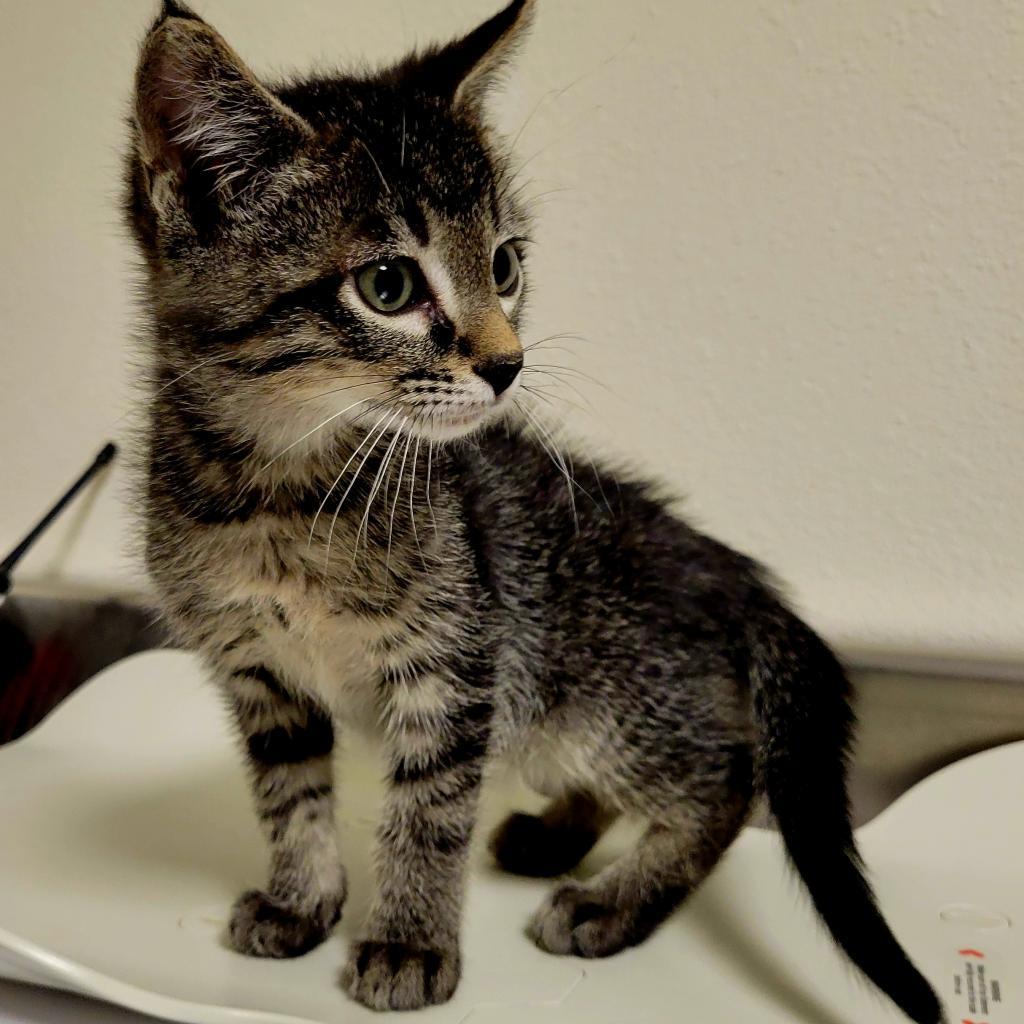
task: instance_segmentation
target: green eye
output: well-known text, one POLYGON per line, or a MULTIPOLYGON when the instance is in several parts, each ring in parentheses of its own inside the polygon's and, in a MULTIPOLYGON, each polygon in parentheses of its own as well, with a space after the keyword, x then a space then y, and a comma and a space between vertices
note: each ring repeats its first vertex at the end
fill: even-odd
POLYGON ((519 285, 521 274, 521 266, 518 254, 512 243, 505 243, 496 250, 493 260, 493 276, 497 293, 502 296, 509 296, 515 293, 519 285))
POLYGON ((371 264, 356 272, 356 283, 363 300, 377 311, 390 314, 399 312, 409 305, 416 291, 416 280, 411 261, 396 259, 371 264))

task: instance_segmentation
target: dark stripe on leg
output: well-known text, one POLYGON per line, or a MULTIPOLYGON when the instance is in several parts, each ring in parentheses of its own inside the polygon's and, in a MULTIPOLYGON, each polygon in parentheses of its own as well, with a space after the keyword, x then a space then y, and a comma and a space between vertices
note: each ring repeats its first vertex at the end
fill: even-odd
POLYGON ((470 734, 461 736, 452 744, 426 759, 399 758, 393 773, 393 781, 400 786, 426 782, 441 774, 449 772, 457 768, 480 762, 486 755, 488 743, 488 734, 482 730, 470 734))
POLYGON ((325 784, 317 786, 305 788, 289 798, 274 806, 265 809, 260 812, 260 817, 265 821, 278 820, 289 817, 299 805, 305 802, 318 800, 332 795, 333 790, 331 785, 325 784))
POLYGON ((333 728, 329 719, 317 712, 312 712, 304 723, 291 726, 279 726, 250 736, 247 740, 248 751, 253 761, 264 767, 299 764, 304 761, 324 757, 332 753, 334 740, 333 728))

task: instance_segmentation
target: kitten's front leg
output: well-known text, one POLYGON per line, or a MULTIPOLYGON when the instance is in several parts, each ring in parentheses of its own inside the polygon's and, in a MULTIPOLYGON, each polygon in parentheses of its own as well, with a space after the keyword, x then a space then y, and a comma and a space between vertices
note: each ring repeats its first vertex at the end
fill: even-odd
POLYGON ((431 671, 384 680, 388 693, 388 744, 393 772, 377 843, 378 895, 362 940, 354 944, 341 980, 351 997, 375 1010, 409 1010, 446 1002, 454 992, 460 976, 459 932, 467 853, 475 820, 493 709, 486 691, 465 689, 444 675, 431 671))
POLYGON ((320 945, 338 922, 346 894, 345 872, 340 860, 335 827, 332 773, 333 727, 329 714, 311 699, 289 691, 266 665, 256 664, 233 671, 221 670, 220 681, 226 691, 244 742, 258 817, 268 840, 271 854, 270 880, 266 891, 250 890, 235 902, 228 928, 227 941, 237 951, 256 957, 287 958, 301 955, 320 945))

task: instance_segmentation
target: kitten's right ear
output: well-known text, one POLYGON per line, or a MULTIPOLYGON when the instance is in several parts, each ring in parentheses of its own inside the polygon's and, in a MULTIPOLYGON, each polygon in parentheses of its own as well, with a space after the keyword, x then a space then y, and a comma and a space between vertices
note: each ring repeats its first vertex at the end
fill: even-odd
POLYGON ((229 205, 264 173, 288 158, 313 133, 308 124, 269 92, 213 28, 177 0, 165 0, 163 10, 144 41, 136 78, 135 112, 137 153, 152 182, 165 181, 193 214, 229 205))

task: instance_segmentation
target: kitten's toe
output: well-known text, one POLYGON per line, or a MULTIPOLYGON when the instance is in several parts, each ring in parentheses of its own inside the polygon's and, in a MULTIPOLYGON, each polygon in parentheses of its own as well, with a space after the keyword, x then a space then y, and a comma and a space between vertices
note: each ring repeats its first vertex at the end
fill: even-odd
POLYGON ((497 828, 490 841, 490 849, 498 865, 509 873, 531 877, 555 877, 569 871, 577 865, 594 845, 593 831, 562 825, 557 826, 549 824, 539 817, 522 813, 513 813, 497 828))
POLYGON ((460 976, 460 957, 457 949, 425 949, 399 943, 363 941, 353 944, 348 962, 342 972, 341 984, 353 999, 374 1010, 412 1010, 447 1002, 455 992, 460 976))
POLYGON ((567 883, 556 888, 534 916, 528 927, 528 934, 541 949, 557 955, 571 955, 587 958, 607 957, 639 943, 650 934, 651 928, 645 926, 635 911, 605 901, 599 894, 579 883, 567 883))
POLYGON ((234 904, 226 936, 227 945, 237 952, 254 957, 284 959, 301 956, 318 946, 327 938, 340 919, 343 899, 322 900, 311 912, 300 912, 281 901, 257 890, 252 890, 243 894, 234 904))

